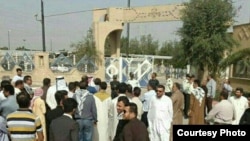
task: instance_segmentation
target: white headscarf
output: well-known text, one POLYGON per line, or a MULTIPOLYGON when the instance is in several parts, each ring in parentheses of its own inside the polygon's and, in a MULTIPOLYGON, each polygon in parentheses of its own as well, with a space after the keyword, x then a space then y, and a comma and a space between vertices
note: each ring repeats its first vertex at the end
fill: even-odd
POLYGON ((56 89, 59 90, 67 90, 68 88, 66 84, 66 82, 63 76, 57 76, 56 78, 56 82, 55 86, 56 84, 56 89))
POLYGON ((198 101, 199 101, 200 105, 201 106, 203 98, 204 98, 205 94, 205 92, 202 88, 198 87, 196 89, 195 87, 192 91, 192 93, 198 101))

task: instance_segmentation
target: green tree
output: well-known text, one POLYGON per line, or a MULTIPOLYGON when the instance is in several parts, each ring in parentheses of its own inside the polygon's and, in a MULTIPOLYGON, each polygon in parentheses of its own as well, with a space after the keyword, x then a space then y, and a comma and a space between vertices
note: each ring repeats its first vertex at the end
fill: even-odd
POLYGON ((9 50, 9 48, 5 46, 4 47, 0 47, 0 50, 9 50))
POLYGON ((158 40, 154 40, 151 34, 147 34, 149 35, 144 35, 140 37, 140 45, 139 43, 140 54, 147 55, 156 55, 158 50, 159 44, 158 40))
POLYGON ((76 61, 79 61, 82 57, 86 55, 89 58, 94 59, 97 63, 101 63, 101 56, 100 58, 101 53, 96 50, 95 43, 94 39, 93 32, 92 28, 89 28, 89 29, 86 36, 85 36, 83 40, 76 43, 72 43, 71 46, 74 50, 72 51, 75 53, 76 57, 76 61))
MULTIPOLYGON (((188 64, 187 63, 184 57, 184 52, 182 46, 181 48, 181 43, 177 41, 167 41, 163 42, 161 47, 158 51, 158 55, 163 56, 172 56, 173 58, 169 60, 164 60, 164 64, 167 65, 173 65, 174 68, 186 68, 184 67, 188 64)), ((161 61, 160 59, 159 61, 161 61)))
POLYGON ((26 48, 23 46, 19 46, 21 47, 17 47, 16 50, 26 51, 30 51, 31 50, 26 48))
POLYGON ((139 50, 139 45, 140 43, 138 39, 137 38, 134 38, 130 39, 130 43, 129 41, 130 44, 129 49, 129 53, 132 54, 140 54, 141 52, 140 48, 139 50))
POLYGON ((227 23, 231 23, 235 15, 235 11, 232 5, 232 1, 228 0, 189 0, 191 1, 185 4, 186 8, 182 10, 182 15, 181 19, 183 22, 183 27, 178 31, 181 37, 181 41, 182 47, 184 51, 184 56, 187 62, 189 62, 192 66, 196 66, 199 70, 200 76, 204 80, 206 76, 209 72, 215 74, 217 73, 218 67, 219 62, 223 59, 225 51, 232 49, 236 45, 236 41, 226 32, 231 25, 227 23))
POLYGON ((158 50, 159 44, 160 43, 156 40, 154 40, 151 34, 147 34, 149 35, 142 35, 139 40, 135 37, 130 39, 129 44, 129 48, 127 48, 127 37, 121 37, 121 53, 126 54, 126 50, 128 49, 128 52, 130 54, 150 55, 156 55, 158 50))
MULTIPOLYGON (((121 47, 120 52, 124 54, 126 54, 127 46, 127 37, 122 36, 120 40, 121 44, 120 42, 121 47)), ((128 52, 129 54, 129 51, 128 52)))

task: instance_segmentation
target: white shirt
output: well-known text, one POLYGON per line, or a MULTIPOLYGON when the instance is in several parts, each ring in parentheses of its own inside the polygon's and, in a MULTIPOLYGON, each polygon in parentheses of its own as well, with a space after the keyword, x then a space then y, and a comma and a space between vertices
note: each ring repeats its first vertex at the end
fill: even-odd
POLYGON ((137 80, 133 79, 134 80, 128 80, 127 84, 130 84, 133 88, 138 87, 140 87, 139 82, 137 80))
POLYGON ((232 120, 234 115, 234 108, 232 104, 229 100, 221 100, 219 103, 215 104, 211 111, 208 114, 205 119, 208 121, 212 121, 220 123, 228 124, 232 124, 232 120))
POLYGON ((191 94, 194 88, 193 85, 193 81, 192 83, 188 82, 188 85, 187 94, 191 94))
POLYGON ((133 97, 132 100, 132 102, 136 104, 137 106, 137 110, 138 112, 137 117, 140 121, 141 117, 142 113, 143 113, 143 108, 142 110, 143 105, 141 101, 138 97, 133 97))
POLYGON ((144 112, 148 112, 149 104, 150 101, 153 96, 156 96, 156 94, 155 90, 151 90, 147 92, 141 97, 141 100, 143 104, 143 110, 144 112))
POLYGON ((15 75, 12 80, 12 82, 14 85, 16 81, 19 80, 23 80, 23 76, 21 76, 15 75))
POLYGON ((72 116, 72 115, 65 113, 63 115, 68 117, 72 119, 73 119, 72 116))
POLYGON ((241 118, 243 114, 248 107, 248 101, 246 97, 242 96, 239 98, 235 98, 237 97, 234 96, 230 97, 229 101, 233 104, 235 112, 235 119, 232 124, 237 125, 238 125, 241 118))
POLYGON ((147 114, 149 126, 148 128, 150 133, 150 140, 155 141, 160 139, 160 140, 164 141, 168 141, 169 139, 171 124, 173 116, 173 106, 172 101, 168 96, 164 95, 160 98, 159 98, 156 96, 152 97, 152 100, 150 101, 148 115, 147 114), (164 136, 164 138, 161 137, 164 136))
POLYGON ((187 94, 188 93, 188 89, 190 84, 187 79, 184 79, 182 83, 182 87, 183 91, 187 94))
POLYGON ((165 92, 171 92, 172 91, 173 83, 172 79, 170 78, 169 77, 166 81, 165 90, 165 92))

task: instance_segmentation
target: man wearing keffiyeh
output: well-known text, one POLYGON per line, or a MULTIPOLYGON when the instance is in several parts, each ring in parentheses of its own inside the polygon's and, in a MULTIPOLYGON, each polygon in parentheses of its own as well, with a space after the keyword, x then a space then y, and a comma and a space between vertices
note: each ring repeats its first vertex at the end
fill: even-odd
POLYGON ((190 100, 189 116, 190 116, 189 120, 189 124, 192 125, 199 124, 204 124, 204 114, 205 98, 205 94, 204 90, 200 87, 200 82, 197 78, 195 81, 194 79, 193 88, 194 88, 191 93, 190 100))
POLYGON ((79 136, 80 134, 80 140, 78 141, 92 141, 92 138, 94 129, 94 125, 98 124, 97 123, 97 112, 95 100, 93 96, 87 89, 88 84, 87 83, 86 81, 82 81, 79 83, 80 89, 76 90, 75 95, 72 97, 77 101, 78 105, 75 115, 75 118, 78 123, 80 127, 79 136))

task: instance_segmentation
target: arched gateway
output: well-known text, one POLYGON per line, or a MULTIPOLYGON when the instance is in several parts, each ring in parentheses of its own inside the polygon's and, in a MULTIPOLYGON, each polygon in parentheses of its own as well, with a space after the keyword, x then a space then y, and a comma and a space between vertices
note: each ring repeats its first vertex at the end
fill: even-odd
POLYGON ((129 23, 150 22, 171 21, 175 21, 180 20, 180 10, 184 8, 184 5, 178 4, 173 4, 171 5, 166 5, 154 6, 142 7, 120 8, 116 8, 98 9, 94 10, 93 15, 93 28, 95 41, 95 45, 98 51, 99 52, 100 52, 102 56, 101 57, 102 63, 99 64, 98 70, 96 73, 97 76, 104 79, 105 78, 105 74, 104 51, 104 45, 107 37, 110 37, 109 38, 111 42, 111 57, 120 57, 120 39, 123 28, 124 23, 129 23))

